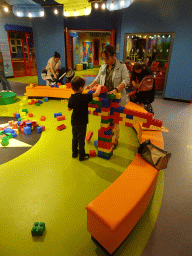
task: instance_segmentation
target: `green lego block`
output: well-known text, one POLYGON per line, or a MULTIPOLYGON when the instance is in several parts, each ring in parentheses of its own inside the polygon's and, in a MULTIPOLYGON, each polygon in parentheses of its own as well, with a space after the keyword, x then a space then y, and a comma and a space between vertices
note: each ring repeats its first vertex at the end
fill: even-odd
POLYGON ((2 146, 6 146, 9 145, 9 140, 2 140, 1 143, 2 146))
POLYGON ((35 222, 31 231, 32 236, 42 236, 45 230, 45 223, 44 222, 40 222, 39 224, 39 222, 35 222))
POLYGON ((0 131, 0 135, 3 135, 4 133, 4 131, 0 131))
POLYGON ((18 121, 20 121, 24 118, 18 118, 18 121))
POLYGON ((107 157, 111 157, 113 155, 113 151, 109 153, 103 152, 103 155, 107 157))
POLYGON ((28 113, 28 110, 26 109, 22 109, 22 112, 24 112, 28 113))
POLYGON ((8 139, 14 138, 13 137, 11 133, 6 133, 8 139))
POLYGON ((112 94, 108 94, 107 93, 106 98, 111 99, 116 99, 116 95, 112 94))
POLYGON ((112 142, 112 138, 110 139, 109 139, 98 137, 98 140, 101 141, 106 142, 110 142, 108 143, 112 142))
POLYGON ((40 106, 40 103, 36 103, 36 106, 40 106))
POLYGON ((101 110, 101 101, 99 101, 91 100, 93 101, 89 102, 89 104, 93 104, 98 105, 101 110))
POLYGON ((108 119, 108 120, 101 119, 101 123, 109 124, 107 123, 112 122, 112 119, 108 119))
POLYGON ((3 141, 8 140, 9 140, 9 137, 7 136, 5 137, 3 137, 2 140, 5 140, 3 141))

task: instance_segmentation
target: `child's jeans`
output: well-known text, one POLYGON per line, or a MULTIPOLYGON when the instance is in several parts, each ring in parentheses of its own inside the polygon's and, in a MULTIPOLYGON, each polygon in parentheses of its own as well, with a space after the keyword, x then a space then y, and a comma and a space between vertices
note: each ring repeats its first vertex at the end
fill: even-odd
POLYGON ((85 140, 86 134, 87 124, 83 124, 85 125, 72 125, 72 132, 73 136, 72 141, 72 150, 73 154, 77 154, 78 152, 78 145, 79 147, 79 155, 83 157, 85 154, 85 140))

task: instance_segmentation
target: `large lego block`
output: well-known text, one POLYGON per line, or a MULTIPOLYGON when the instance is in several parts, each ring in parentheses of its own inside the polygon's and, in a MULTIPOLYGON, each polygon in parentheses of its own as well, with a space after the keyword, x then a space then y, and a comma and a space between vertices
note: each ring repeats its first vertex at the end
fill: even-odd
POLYGON ((103 148, 104 149, 111 150, 113 146, 113 143, 109 142, 106 142, 98 140, 98 148, 103 148))
POLYGON ((32 236, 42 236, 45 230, 45 223, 44 222, 40 222, 39 224, 39 222, 35 222, 31 231, 32 236))

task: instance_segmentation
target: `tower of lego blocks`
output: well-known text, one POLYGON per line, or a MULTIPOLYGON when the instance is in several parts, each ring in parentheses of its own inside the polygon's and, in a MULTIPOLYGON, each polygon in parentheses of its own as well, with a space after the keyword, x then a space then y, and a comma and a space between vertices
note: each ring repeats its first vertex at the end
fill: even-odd
MULTIPOLYGON (((119 93, 115 95, 113 94, 107 94, 107 88, 103 86, 100 93, 99 97, 95 97, 88 106, 90 107, 97 108, 93 111, 93 115, 101 116, 101 127, 98 132, 98 156, 105 159, 110 159, 113 154, 114 144, 115 139, 114 130, 115 124, 118 124, 130 127, 137 123, 143 123, 143 127, 149 128, 151 124, 155 126, 161 127, 163 122, 153 118, 153 114, 149 113, 144 113, 137 111, 125 108, 120 106, 121 98, 121 94, 119 93)), ((87 92, 90 94, 95 92, 98 85, 95 85, 93 89, 87 92)))

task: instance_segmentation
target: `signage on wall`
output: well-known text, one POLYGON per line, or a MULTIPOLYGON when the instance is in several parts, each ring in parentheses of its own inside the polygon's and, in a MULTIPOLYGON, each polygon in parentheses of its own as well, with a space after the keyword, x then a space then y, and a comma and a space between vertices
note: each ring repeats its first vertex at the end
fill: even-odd
POLYGON ((9 47, 8 43, 4 42, 1 41, 0 44, 0 51, 2 52, 4 64, 4 72, 6 77, 13 76, 12 64, 11 60, 9 47))

